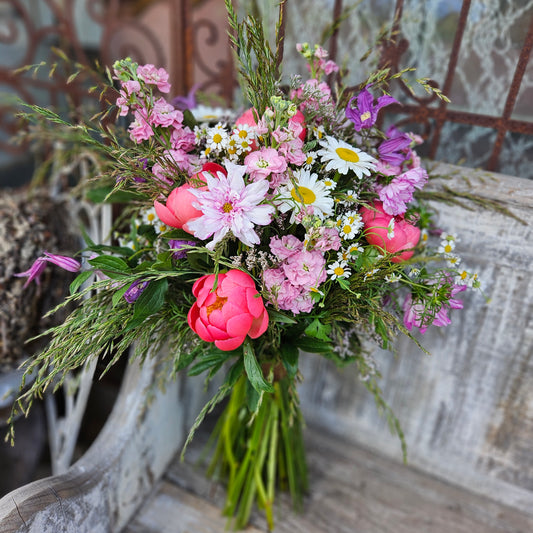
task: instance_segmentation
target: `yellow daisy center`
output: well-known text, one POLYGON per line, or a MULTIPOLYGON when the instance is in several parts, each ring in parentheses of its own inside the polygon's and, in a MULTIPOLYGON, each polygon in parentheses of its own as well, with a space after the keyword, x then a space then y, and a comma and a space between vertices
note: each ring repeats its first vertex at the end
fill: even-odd
POLYGON ((342 230, 344 234, 350 234, 352 230, 351 226, 349 225, 345 225, 342 230))
POLYGON ((147 216, 148 221, 152 222, 155 218, 155 215, 153 213, 149 213, 147 216))
POLYGON ((248 132, 245 130, 243 129, 239 131, 238 135, 239 137, 244 139, 245 138, 248 136, 248 132))
POLYGON ((225 202, 222 208, 225 213, 228 213, 232 211, 233 209, 233 207, 231 203, 227 202, 225 202))
POLYGON ((449 244, 447 244, 444 248, 445 253, 450 253, 453 249, 451 245, 449 244))
POLYGON ((357 153, 353 150, 348 148, 342 147, 338 147, 335 151, 339 157, 341 159, 348 162, 356 163, 359 161, 359 157, 357 153))
POLYGON ((314 203, 316 199, 315 193, 310 189, 306 187, 299 186, 292 189, 291 194, 292 198, 296 201, 302 201, 308 205, 314 203))
POLYGON ((213 142, 217 144, 221 142, 222 140, 222 136, 218 133, 216 133, 213 137, 213 142))
POLYGON ((339 266, 334 269, 335 276, 342 276, 344 273, 344 268, 343 268, 340 266, 339 266))

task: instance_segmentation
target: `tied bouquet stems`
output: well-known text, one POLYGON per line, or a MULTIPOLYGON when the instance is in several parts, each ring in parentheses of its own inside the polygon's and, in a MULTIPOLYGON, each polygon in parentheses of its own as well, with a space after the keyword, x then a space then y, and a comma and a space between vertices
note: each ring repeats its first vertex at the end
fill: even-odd
POLYGON ((309 72, 308 79, 293 75, 287 88, 281 84, 280 45, 274 53, 264 37, 261 23, 250 16, 240 23, 228 0, 227 7, 245 107, 238 109, 208 108, 179 95, 173 98, 166 70, 123 58, 107 70, 99 91, 103 111, 89 119, 72 124, 52 111, 31 105, 25 114, 35 132, 44 127, 48 137, 60 139, 64 154, 86 152, 94 164, 93 178, 80 185, 87 200, 117 204, 115 226, 110 245, 87 240, 80 262, 50 251, 19 275, 36 282, 45 267, 81 271, 71 284, 68 302, 78 305, 63 323, 51 329, 48 347, 28 363, 27 372, 37 377, 15 406, 13 415, 27 411, 44 390, 60 387, 66 375, 98 356, 109 368, 132 346, 140 359, 157 350, 169 354, 164 379, 172 379, 177 372, 221 378, 219 388, 198 415, 187 438, 186 447, 204 418, 223 400, 227 402, 211 435, 208 474, 226 483, 227 498, 224 510, 234 528, 245 527, 255 504, 264 511, 269 528, 274 528, 274 501, 278 488, 288 490, 297 509, 308 487, 301 414, 297 386, 303 378, 298 367, 301 354, 315 353, 356 371, 406 448, 400 425, 380 392, 378 367, 366 346, 371 342, 390 350, 399 332, 416 340, 411 331, 449 325, 451 311, 463 307, 458 294, 479 284, 476 275, 461 267, 455 248, 457 237, 438 227, 427 202, 432 192, 423 190, 430 178, 415 150, 421 139, 392 125, 383 132, 378 126, 378 114, 396 100, 387 91, 391 83, 406 72, 376 71, 352 88, 343 83, 345 71, 329 59, 326 49, 302 43, 297 48, 309 72))

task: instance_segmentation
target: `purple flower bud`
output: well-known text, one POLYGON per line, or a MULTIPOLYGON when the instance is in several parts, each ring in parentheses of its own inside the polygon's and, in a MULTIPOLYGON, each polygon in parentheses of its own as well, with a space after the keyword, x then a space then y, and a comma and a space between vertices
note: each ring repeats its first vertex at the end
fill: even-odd
POLYGON ((126 300, 130 304, 135 302, 142 293, 145 290, 149 283, 149 281, 145 281, 138 279, 133 282, 125 292, 123 296, 126 300))
POLYGON ((186 258, 187 253, 187 249, 184 249, 184 247, 189 246, 193 246, 196 244, 194 241, 180 240, 169 240, 169 248, 175 251, 173 258, 177 260, 186 258))
POLYGON ((48 252, 44 252, 45 257, 41 259, 50 262, 68 271, 73 272, 78 272, 81 268, 81 264, 76 260, 72 258, 65 256, 47 253, 48 252))

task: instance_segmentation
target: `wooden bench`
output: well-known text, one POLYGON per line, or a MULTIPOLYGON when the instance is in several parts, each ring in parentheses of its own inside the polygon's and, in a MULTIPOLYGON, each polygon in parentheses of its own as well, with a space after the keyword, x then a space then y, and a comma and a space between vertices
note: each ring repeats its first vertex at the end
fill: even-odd
MULTIPOLYGON (((445 329, 434 329, 420 339, 433 355, 424 355, 412 342, 401 340, 399 358, 378 350, 375 355, 382 375, 382 389, 402 424, 408 444, 409 462, 403 466, 398 440, 392 436, 370 397, 350 367, 341 372, 316 356, 301 357, 304 380, 300 392, 308 425, 307 435, 312 486, 301 515, 292 513, 282 497, 276 512, 278 532, 411 532, 526 533, 533 530, 533 237, 531 226, 492 210, 476 208, 472 211, 439 203, 439 224, 460 237, 458 252, 470 269, 478 271, 490 304, 479 293, 465 297, 465 309, 452 314, 452 325, 445 329)), ((151 358, 142 368, 130 364, 116 405, 103 430, 88 452, 63 475, 40 480, 11 492, 0 500, 0 532, 151 533, 222 532, 226 522, 219 512, 222 489, 206 480, 194 465, 202 440, 194 441, 184 464, 178 461, 180 447, 202 399, 202 381, 181 377, 147 404, 145 392, 153 383, 158 358, 151 358)), ((533 207, 533 181, 443 165, 435 171, 448 176, 447 186, 499 202, 522 220, 531 222, 533 207)), ((265 523, 257 515, 248 531, 265 531, 265 523)))

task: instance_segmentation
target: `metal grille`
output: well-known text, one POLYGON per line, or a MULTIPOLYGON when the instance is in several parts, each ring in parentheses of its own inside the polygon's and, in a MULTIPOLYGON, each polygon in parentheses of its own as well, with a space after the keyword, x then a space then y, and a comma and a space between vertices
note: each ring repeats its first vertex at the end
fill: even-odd
MULTIPOLYGON (((6 87, 27 101, 55 105, 67 96, 75 103, 80 103, 87 88, 81 83, 65 84, 67 75, 51 77, 13 76, 12 70, 27 64, 50 59, 50 45, 60 47, 77 61, 88 64, 95 55, 108 65, 118 58, 128 55, 139 61, 165 66, 170 72, 175 94, 185 94, 195 83, 207 91, 218 93, 228 104, 232 99, 235 81, 226 32, 224 5, 220 0, 162 0, 155 2, 135 0, 0 0, 0 90, 6 87), (88 41, 80 30, 80 21, 84 18, 97 29, 88 41), (163 14, 161 19, 150 19, 151 5, 157 7, 163 14), (35 23, 35 11, 44 12, 42 24, 35 23), (144 10, 134 9, 142 4, 144 10)), ((530 58, 533 45, 533 0, 514 0, 503 4, 532 6, 524 11, 522 24, 526 27, 513 74, 506 74, 507 92, 502 111, 486 112, 458 107, 439 100, 435 96, 413 95, 403 83, 390 89, 403 105, 385 109, 403 124, 416 128, 426 139, 424 155, 454 163, 459 162, 446 157, 446 151, 453 151, 449 131, 451 127, 462 128, 467 131, 482 130, 485 136, 478 151, 480 157, 466 164, 533 178, 532 165, 510 166, 506 164, 505 146, 517 137, 533 135, 533 106, 531 94, 532 76, 530 58), (517 113, 515 107, 524 85, 524 79, 528 79, 527 112, 517 113)), ((391 37, 380 43, 382 51, 380 63, 398 71, 405 66, 406 58, 413 48, 404 32, 408 19, 405 11, 415 0, 367 0, 360 5, 376 12, 379 8, 385 10, 392 25, 391 37)), ((452 91, 458 76, 458 62, 468 36, 469 22, 475 18, 481 4, 496 3, 465 0, 461 3, 456 0, 446 3, 457 8, 448 57, 441 61, 447 66, 437 75, 428 74, 446 95, 452 91)), ((333 0, 284 0, 279 7, 285 14, 283 31, 290 33, 293 15, 288 7, 321 13, 321 20, 337 20, 351 3, 333 0)), ((0 150, 15 152, 20 149, 7 143, 7 138, 17 130, 12 108, 0 106, 0 150)), ((333 58, 342 57, 342 30, 336 29, 327 44, 333 58)), ((533 160, 530 141, 522 141, 522 153, 513 152, 512 160, 533 160)), ((358 15, 356 10, 342 24, 349 26, 358 15)), ((271 10, 278 10, 278 1, 271 0, 271 10)), ((306 35, 297 35, 299 39, 305 40, 306 35)))

